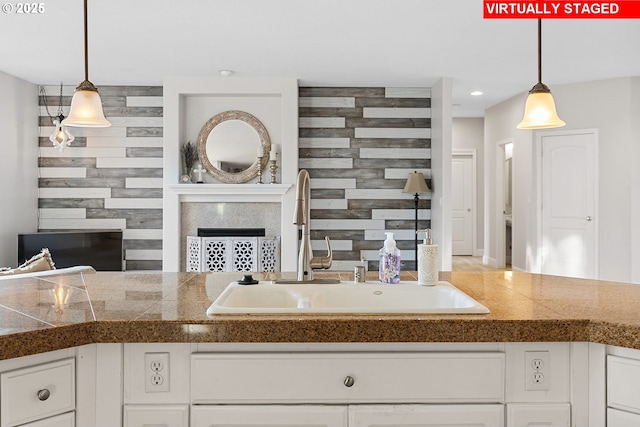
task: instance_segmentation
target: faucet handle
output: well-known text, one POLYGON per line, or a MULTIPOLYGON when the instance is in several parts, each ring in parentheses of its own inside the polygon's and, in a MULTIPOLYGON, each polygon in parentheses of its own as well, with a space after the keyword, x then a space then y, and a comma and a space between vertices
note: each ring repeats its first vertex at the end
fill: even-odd
POLYGON ((332 263, 332 250, 329 237, 325 235, 325 239, 327 246, 327 256, 323 257, 312 257, 310 261, 310 267, 313 269, 327 269, 331 267, 332 263))

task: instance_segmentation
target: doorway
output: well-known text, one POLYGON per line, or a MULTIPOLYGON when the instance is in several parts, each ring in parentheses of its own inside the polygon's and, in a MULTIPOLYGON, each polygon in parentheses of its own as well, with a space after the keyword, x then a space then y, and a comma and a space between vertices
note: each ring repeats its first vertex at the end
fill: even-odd
POLYGON ((452 256, 470 256, 475 255, 476 241, 476 209, 477 191, 476 168, 476 149, 460 149, 452 151, 452 256))
POLYGON ((598 191, 597 147, 598 139, 596 130, 546 132, 537 136, 539 173, 539 218, 538 222, 539 236, 539 263, 542 274, 598 279, 598 216, 596 211, 598 191))
POLYGON ((487 258, 488 263, 493 266, 500 269, 511 268, 512 228, 513 230, 512 209, 513 167, 513 139, 507 139, 496 142, 495 202, 494 208, 495 216, 495 227, 494 231, 495 235, 495 259, 487 258))

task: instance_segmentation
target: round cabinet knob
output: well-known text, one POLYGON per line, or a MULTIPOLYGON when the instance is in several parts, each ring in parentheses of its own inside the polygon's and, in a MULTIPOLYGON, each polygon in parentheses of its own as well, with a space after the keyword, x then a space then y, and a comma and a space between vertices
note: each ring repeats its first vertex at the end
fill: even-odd
POLYGON ((592 217, 591 216, 587 216, 586 219, 586 221, 590 222, 591 220, 592 222, 592 217))
POLYGON ((353 386, 355 382, 355 378, 351 376, 346 376, 344 380, 344 385, 347 387, 351 387, 353 386))
POLYGON ((37 392, 37 396, 40 401, 46 401, 50 396, 50 391, 47 389, 42 389, 37 392))

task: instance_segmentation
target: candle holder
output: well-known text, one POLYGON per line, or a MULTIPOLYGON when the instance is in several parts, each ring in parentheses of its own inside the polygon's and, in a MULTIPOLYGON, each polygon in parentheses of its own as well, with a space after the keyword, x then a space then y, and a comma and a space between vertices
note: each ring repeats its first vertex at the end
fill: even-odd
POLYGON ((270 165, 271 179, 270 183, 272 184, 276 184, 277 183, 276 178, 276 174, 278 167, 276 163, 277 163, 277 160, 270 160, 270 165))
POLYGON ((262 157, 257 157, 258 161, 258 179, 257 183, 259 184, 263 184, 262 175, 263 171, 262 170, 262 157))

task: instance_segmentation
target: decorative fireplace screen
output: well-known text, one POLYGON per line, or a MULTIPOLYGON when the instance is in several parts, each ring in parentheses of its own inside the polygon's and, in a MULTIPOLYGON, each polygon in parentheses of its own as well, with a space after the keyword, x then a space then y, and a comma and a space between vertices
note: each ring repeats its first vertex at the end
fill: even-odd
POLYGON ((280 270, 280 237, 211 237, 187 236, 186 255, 186 272, 274 272, 280 270))

